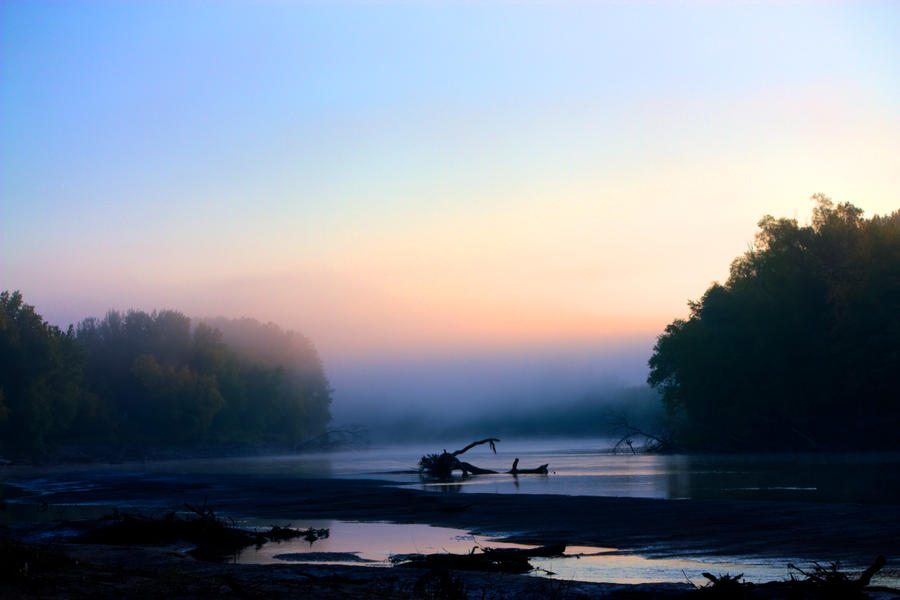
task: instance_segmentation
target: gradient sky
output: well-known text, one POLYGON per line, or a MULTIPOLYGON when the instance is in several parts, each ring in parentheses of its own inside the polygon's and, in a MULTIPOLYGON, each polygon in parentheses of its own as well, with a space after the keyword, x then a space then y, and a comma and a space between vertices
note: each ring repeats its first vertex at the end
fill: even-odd
POLYGON ((114 308, 175 308, 193 315, 251 316, 303 331, 318 345, 326 361, 336 356, 538 345, 600 345, 623 339, 652 339, 713 281, 725 279, 730 261, 746 249, 763 214, 808 219, 815 191, 858 205, 869 215, 900 209, 900 6, 896 3, 519 3, 67 2, 0 3, 0 289, 20 289, 45 317, 61 325, 114 308))

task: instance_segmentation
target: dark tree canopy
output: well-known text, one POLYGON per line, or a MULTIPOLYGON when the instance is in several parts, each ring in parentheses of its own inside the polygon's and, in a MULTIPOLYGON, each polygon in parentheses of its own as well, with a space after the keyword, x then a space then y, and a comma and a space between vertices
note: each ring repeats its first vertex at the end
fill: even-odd
POLYGON ((689 303, 690 317, 673 321, 659 338, 650 361, 649 383, 660 391, 678 441, 687 448, 734 450, 761 449, 900 448, 900 393, 896 389, 900 368, 900 211, 864 220, 861 210, 848 203, 834 205, 828 197, 816 195, 811 225, 799 226, 797 220, 762 218, 754 247, 733 262, 726 284, 714 283, 699 301, 689 303))
POLYGON ((60 444, 166 447, 259 443, 290 444, 321 433, 329 420, 330 389, 316 350, 305 337, 248 319, 215 321, 226 331, 240 331, 244 336, 227 334, 202 322, 193 327, 190 319, 177 311, 109 313, 102 319, 90 318, 64 332, 46 323, 16 292, 0 294, 0 452, 15 454, 43 453, 60 444), (252 339, 255 346, 249 351, 244 340, 252 339))
POLYGON ((45 322, 32 306, 24 304, 21 293, 3 291, 0 295, 0 449, 9 448, 45 449, 49 441, 70 429, 81 404, 86 398, 81 382, 83 357, 72 328, 65 332, 45 322))

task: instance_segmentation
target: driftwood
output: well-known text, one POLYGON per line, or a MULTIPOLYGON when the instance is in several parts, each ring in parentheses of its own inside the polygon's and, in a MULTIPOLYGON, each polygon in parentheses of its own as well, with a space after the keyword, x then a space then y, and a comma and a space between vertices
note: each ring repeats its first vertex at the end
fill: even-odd
POLYGON ((79 535, 77 540, 82 543, 94 543, 116 545, 165 545, 180 541, 192 543, 196 548, 190 553, 197 558, 208 560, 218 560, 237 553, 247 546, 258 546, 269 540, 262 534, 237 528, 217 516, 204 500, 204 505, 195 506, 185 503, 186 508, 194 515, 182 517, 171 512, 160 518, 153 518, 140 515, 115 512, 102 526, 79 535))
POLYGON ((871 579, 886 563, 885 557, 880 555, 875 560, 858 578, 854 579, 840 570, 840 566, 838 562, 831 563, 828 567, 823 566, 818 563, 814 563, 812 568, 806 571, 792 564, 788 564, 789 568, 795 570, 807 579, 797 583, 816 590, 820 595, 832 598, 852 598, 861 597, 862 592, 870 583, 871 579))
POLYGON ((613 447, 613 453, 617 453, 623 446, 627 446, 631 454, 637 454, 634 443, 635 439, 644 441, 640 449, 641 453, 665 453, 675 451, 677 447, 670 434, 657 435, 644 431, 630 423, 627 417, 623 413, 610 418, 610 424, 621 432, 621 436, 613 447))
POLYGON ((863 573, 855 577, 841 571, 837 562, 832 563, 827 567, 815 562, 812 567, 805 570, 788 563, 788 567, 802 575, 805 579, 796 579, 792 574, 790 580, 756 584, 743 580, 743 574, 733 576, 726 574, 717 576, 707 572, 701 573, 710 583, 704 587, 694 586, 699 592, 713 598, 725 598, 739 600, 743 598, 792 598, 814 600, 849 600, 870 598, 869 592, 882 591, 896 596, 899 590, 870 585, 871 579, 885 564, 885 557, 879 556, 863 573))
POLYGON ((330 532, 328 528, 322 529, 311 528, 304 530, 292 529, 290 525, 283 527, 275 525, 268 531, 260 534, 270 541, 284 541, 292 539, 301 538, 310 543, 329 537, 330 532))
POLYGON ((512 467, 507 473, 514 475, 523 474, 548 474, 548 467, 549 463, 541 465, 539 467, 531 469, 518 469, 519 458, 516 458, 513 463, 512 467))
MULTIPOLYGON (((496 443, 501 440, 494 438, 487 438, 469 444, 463 448, 450 453, 444 449, 442 453, 425 455, 420 459, 419 466, 420 471, 430 476, 442 479, 447 479, 451 477, 453 471, 461 471, 464 477, 470 474, 478 475, 483 474, 498 474, 498 471, 479 467, 470 463, 462 461, 457 457, 476 446, 487 443, 496 455, 496 443)), ((518 469, 519 458, 516 458, 510 470, 505 473, 514 475, 525 474, 548 474, 548 463, 532 469, 518 469)))
POLYGON ((466 570, 515 573, 525 573, 533 569, 528 559, 535 557, 544 557, 561 556, 565 552, 566 544, 553 544, 530 549, 501 549, 485 548, 480 552, 475 552, 479 548, 475 548, 468 554, 459 554, 443 553, 423 555, 417 554, 397 556, 392 559, 396 566, 417 568, 466 570))
POLYGON ((185 507, 193 514, 182 516, 170 511, 159 519, 142 515, 115 512, 104 520, 103 524, 76 537, 78 542, 117 545, 166 545, 181 541, 188 542, 196 547, 188 553, 196 558, 204 560, 219 561, 239 553, 242 549, 252 546, 258 547, 265 543, 301 538, 311 543, 329 537, 329 530, 312 528, 304 530, 291 529, 290 525, 285 527, 273 526, 267 531, 253 531, 236 527, 233 521, 218 517, 205 500, 200 506, 185 503, 185 507))

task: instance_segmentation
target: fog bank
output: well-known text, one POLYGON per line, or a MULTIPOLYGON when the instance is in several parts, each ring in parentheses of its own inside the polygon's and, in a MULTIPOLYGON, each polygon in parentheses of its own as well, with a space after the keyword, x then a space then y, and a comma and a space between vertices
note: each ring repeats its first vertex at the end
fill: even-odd
POLYGON ((385 356, 363 359, 326 361, 325 368, 334 391, 332 409, 335 425, 363 425, 379 442, 472 433, 515 435, 591 435, 609 413, 630 405, 639 413, 646 413, 651 405, 657 405, 656 395, 646 388, 647 363, 653 344, 653 339, 636 339, 603 347, 565 346, 499 351, 476 351, 443 355, 413 356, 385 356))

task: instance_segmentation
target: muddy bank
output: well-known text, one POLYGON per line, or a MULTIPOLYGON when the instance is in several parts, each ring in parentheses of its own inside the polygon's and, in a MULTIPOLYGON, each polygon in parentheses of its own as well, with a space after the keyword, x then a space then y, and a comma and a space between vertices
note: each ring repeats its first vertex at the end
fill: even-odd
MULTIPOLYGON (((56 490, 14 501, 56 504, 88 503, 155 510, 182 510, 184 502, 202 502, 205 497, 219 514, 239 519, 329 519, 423 523, 460 528, 522 542, 538 544, 557 542, 589 546, 612 547, 652 555, 683 556, 689 553, 807 558, 813 560, 841 560, 847 564, 868 564, 878 553, 886 556, 891 564, 900 560, 900 513, 895 506, 785 502, 670 500, 544 495, 459 494, 405 489, 374 480, 304 479, 235 475, 151 475, 135 472, 81 472, 74 476, 61 475, 43 476, 39 482, 41 490, 56 490)), ((22 484, 35 485, 24 478, 22 484)))
POLYGON ((418 569, 379 569, 366 567, 303 565, 283 566, 235 565, 209 563, 195 560, 171 548, 88 546, 66 544, 55 549, 66 556, 65 560, 58 559, 51 567, 28 576, 4 576, 0 582, 0 597, 41 599, 128 598, 155 600, 159 598, 216 598, 245 600, 249 598, 306 598, 311 600, 351 598, 410 599, 439 598, 496 600, 523 598, 632 598, 636 600, 655 598, 677 598, 691 588, 684 584, 657 584, 631 585, 556 581, 517 575, 469 572, 441 574, 418 569))
POLYGON ((128 598, 155 600, 161 597, 202 599, 305 598, 312 600, 355 598, 410 600, 596 599, 617 600, 646 600, 662 598, 740 598, 766 600, 789 598, 817 600, 853 598, 879 600, 896 597, 897 590, 873 587, 863 589, 810 582, 774 582, 755 585, 742 583, 735 579, 710 577, 717 582, 702 587, 684 583, 652 583, 636 585, 553 580, 511 574, 407 568, 379 568, 309 564, 280 566, 212 563, 192 559, 177 547, 112 546, 67 544, 49 545, 22 545, 4 536, 10 532, 0 530, 0 597, 37 599, 128 598))

